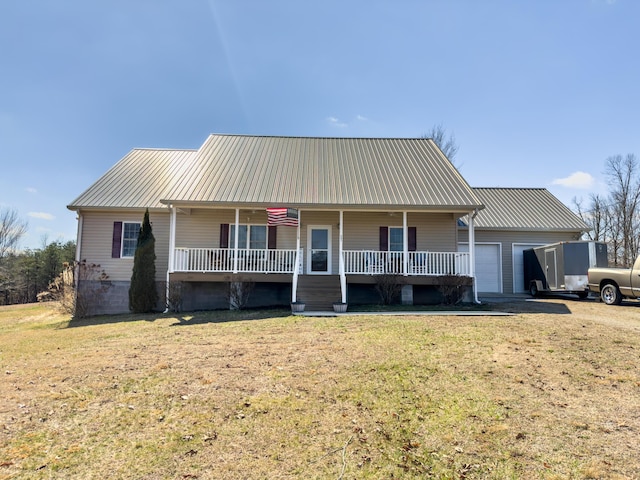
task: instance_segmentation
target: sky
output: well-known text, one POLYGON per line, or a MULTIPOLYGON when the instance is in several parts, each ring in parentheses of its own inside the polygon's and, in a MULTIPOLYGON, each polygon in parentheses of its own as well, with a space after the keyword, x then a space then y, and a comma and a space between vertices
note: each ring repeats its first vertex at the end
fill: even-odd
POLYGON ((313 2, 293 0, 0 0, 0 210, 14 210, 29 226, 20 246, 37 249, 52 241, 76 240, 76 215, 65 207, 133 148, 199 148, 210 133, 264 135, 340 137, 421 137, 439 124, 454 138, 460 150, 453 161, 472 187, 545 187, 571 208, 573 200, 607 192, 605 162, 612 155, 640 154, 640 2, 633 0, 325 0, 313 2))

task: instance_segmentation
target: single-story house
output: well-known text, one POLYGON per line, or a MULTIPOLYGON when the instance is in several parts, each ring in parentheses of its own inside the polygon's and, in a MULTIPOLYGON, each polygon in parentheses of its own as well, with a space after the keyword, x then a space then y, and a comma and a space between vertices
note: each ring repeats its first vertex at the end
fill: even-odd
POLYGON ((431 139, 273 137, 234 135, 210 135, 198 150, 133 149, 67 207, 78 214, 77 259, 100 265, 108 279, 84 279, 84 283, 99 282, 103 293, 92 309, 93 313, 128 312, 128 292, 137 237, 145 209, 149 210, 156 243, 156 279, 163 309, 174 285, 181 285, 180 301, 184 310, 229 308, 229 285, 245 284, 254 286, 248 306, 272 306, 304 301, 309 309, 332 309, 332 303, 377 303, 374 286, 383 279, 398 278, 402 284, 403 303, 429 303, 438 297, 438 286, 453 275, 467 291, 467 298, 473 300, 485 283, 484 261, 501 260, 499 279, 498 291, 511 292, 511 275, 504 272, 513 264, 504 257, 520 246, 559 241, 586 229, 579 219, 545 190, 473 189, 431 139), (499 259, 486 259, 483 245, 499 245, 499 259), (561 212, 550 230, 542 220, 561 212), (506 191, 512 191, 519 201, 509 200, 506 191), (532 192, 533 204, 525 202, 532 192))

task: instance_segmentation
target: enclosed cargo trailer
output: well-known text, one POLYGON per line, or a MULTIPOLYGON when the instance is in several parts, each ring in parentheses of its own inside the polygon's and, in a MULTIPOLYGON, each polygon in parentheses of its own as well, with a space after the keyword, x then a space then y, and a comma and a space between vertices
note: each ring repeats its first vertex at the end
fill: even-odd
POLYGON ((590 267, 608 267, 607 247, 606 243, 591 241, 572 241, 570 242, 561 242, 533 248, 523 251, 524 275, 525 289, 529 291, 532 297, 544 292, 565 293, 575 294, 582 298, 586 298, 589 292, 587 272, 590 267))

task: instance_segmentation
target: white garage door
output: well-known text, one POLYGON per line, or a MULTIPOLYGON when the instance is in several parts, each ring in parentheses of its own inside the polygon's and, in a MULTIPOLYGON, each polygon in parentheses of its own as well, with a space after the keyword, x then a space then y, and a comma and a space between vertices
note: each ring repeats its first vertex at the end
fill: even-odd
MULTIPOLYGON (((477 291, 485 293, 502 293, 500 246, 499 244, 476 244, 475 249, 476 259, 475 263, 476 269, 477 291)), ((469 252, 468 244, 459 244, 459 250, 463 252, 469 252)))
POLYGON ((513 277, 514 281, 513 288, 514 293, 520 293, 528 291, 529 288, 525 289, 524 280, 523 251, 532 248, 543 245, 541 244, 512 244, 513 266, 513 277))

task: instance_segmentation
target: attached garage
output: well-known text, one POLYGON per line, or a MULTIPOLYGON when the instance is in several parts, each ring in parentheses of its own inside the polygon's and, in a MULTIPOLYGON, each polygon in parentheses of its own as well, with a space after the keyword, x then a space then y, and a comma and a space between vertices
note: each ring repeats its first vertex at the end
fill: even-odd
MULTIPOLYGON (((474 227, 476 247, 476 259, 477 291, 483 293, 517 293, 524 292, 524 273, 522 252, 529 248, 563 241, 578 240, 588 228, 581 219, 546 189, 538 188, 473 188, 474 191, 484 206, 474 217, 474 227)), ((469 217, 461 217, 458 222, 458 243, 460 251, 468 251, 469 225, 469 217)))
MULTIPOLYGON (((501 243, 475 243, 475 269, 477 285, 477 291, 483 293, 502 293, 502 280, 501 243)), ((459 244, 459 251, 464 252, 469 252, 469 247, 468 243, 459 244)))

